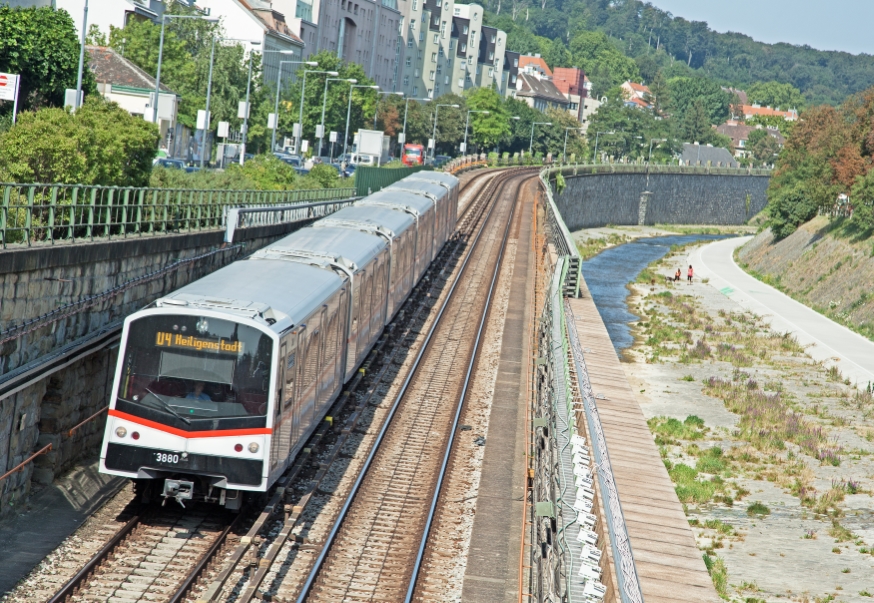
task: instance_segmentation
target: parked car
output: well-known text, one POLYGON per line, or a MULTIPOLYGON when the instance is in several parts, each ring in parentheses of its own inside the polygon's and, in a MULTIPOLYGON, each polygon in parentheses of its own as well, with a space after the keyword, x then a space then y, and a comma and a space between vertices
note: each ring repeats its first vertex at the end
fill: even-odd
POLYGON ((156 158, 153 162, 153 167, 159 166, 168 169, 185 169, 185 165, 183 161, 175 159, 165 158, 156 158))

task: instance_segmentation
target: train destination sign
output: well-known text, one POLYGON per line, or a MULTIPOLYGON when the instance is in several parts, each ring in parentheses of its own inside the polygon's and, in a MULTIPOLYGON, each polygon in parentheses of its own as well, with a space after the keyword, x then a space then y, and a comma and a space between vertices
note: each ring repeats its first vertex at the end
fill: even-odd
POLYGON ((222 339, 217 340, 200 338, 193 335, 185 335, 178 333, 171 333, 158 331, 156 334, 156 346, 163 347, 179 348, 230 354, 242 354, 244 346, 243 341, 233 341, 222 339))

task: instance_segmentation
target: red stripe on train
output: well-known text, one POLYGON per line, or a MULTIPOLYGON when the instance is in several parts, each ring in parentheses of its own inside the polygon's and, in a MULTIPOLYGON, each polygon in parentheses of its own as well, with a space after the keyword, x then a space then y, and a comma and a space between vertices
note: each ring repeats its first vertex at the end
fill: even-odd
POLYGON ((200 431, 186 431, 171 427, 163 424, 138 417, 113 409, 109 409, 108 414, 111 416, 130 421, 137 424, 188 439, 198 438, 217 437, 261 435, 270 435, 273 429, 267 428, 234 429, 222 430, 200 431))

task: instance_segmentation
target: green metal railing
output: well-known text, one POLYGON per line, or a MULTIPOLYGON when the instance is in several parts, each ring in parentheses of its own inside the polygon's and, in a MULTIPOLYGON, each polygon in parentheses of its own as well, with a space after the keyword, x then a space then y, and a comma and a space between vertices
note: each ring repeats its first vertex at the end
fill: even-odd
POLYGON ((357 196, 365 196, 392 184, 414 173, 424 170, 431 170, 430 166, 420 166, 400 168, 384 168, 360 166, 355 171, 355 188, 357 196))
POLYGON ((2 206, 0 210, 0 243, 4 249, 11 245, 30 246, 135 236, 197 231, 223 228, 227 208, 279 205, 301 202, 325 201, 354 197, 355 189, 347 188, 278 191, 232 190, 193 190, 48 184, 0 184, 2 191, 2 206))

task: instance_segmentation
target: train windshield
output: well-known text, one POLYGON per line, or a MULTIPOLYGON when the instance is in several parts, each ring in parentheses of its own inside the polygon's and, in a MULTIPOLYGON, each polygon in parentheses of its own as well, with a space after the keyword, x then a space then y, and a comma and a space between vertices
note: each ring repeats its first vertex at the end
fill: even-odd
POLYGON ((420 157, 422 154, 422 149, 420 148, 413 148, 409 147, 405 149, 405 151, 406 155, 416 157, 420 157))
POLYGON ((119 392, 116 404, 117 410, 184 430, 193 431, 265 427, 272 353, 272 340, 268 335, 254 328, 229 321, 206 317, 161 315, 143 318, 131 323, 125 348, 119 392))

